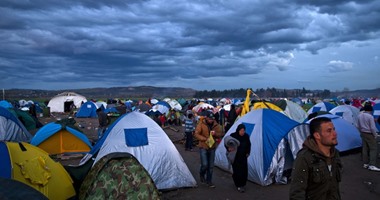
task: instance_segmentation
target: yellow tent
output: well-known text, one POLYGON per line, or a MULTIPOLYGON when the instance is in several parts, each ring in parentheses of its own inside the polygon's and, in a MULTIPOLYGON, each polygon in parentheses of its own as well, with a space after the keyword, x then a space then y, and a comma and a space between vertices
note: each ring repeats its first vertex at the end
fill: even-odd
POLYGON ((272 103, 268 102, 261 101, 259 102, 255 102, 251 109, 251 110, 262 109, 270 109, 275 110, 279 112, 283 112, 283 110, 279 107, 272 103))
POLYGON ((35 134, 30 143, 35 146, 39 147, 51 155, 57 154, 68 153, 86 153, 91 150, 92 146, 87 136, 75 129, 68 126, 63 126, 58 123, 50 123, 45 125, 35 134))
POLYGON ((75 190, 73 186, 73 182, 70 176, 61 164, 52 160, 46 152, 39 148, 24 142, 20 143, 8 142, 0 142, 0 156, 1 154, 0 163, 2 170, 1 176, 8 177, 26 184, 34 188, 42 193, 50 199, 58 200, 63 199, 67 199, 75 196, 75 190))

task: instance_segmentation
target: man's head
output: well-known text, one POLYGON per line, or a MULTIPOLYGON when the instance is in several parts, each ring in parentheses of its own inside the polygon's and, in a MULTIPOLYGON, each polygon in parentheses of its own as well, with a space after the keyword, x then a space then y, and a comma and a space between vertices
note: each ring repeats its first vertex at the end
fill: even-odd
POLYGON ((366 104, 363 109, 364 111, 368 112, 372 112, 373 111, 373 107, 369 104, 366 104))
POLYGON ((338 144, 337 139, 337 133, 336 133, 334 125, 330 119, 326 117, 317 117, 319 118, 314 118, 310 123, 310 135, 317 143, 322 145, 332 147, 337 145, 338 144))
POLYGON ((212 112, 208 112, 206 116, 206 122, 210 124, 213 123, 213 122, 215 118, 215 116, 212 112))

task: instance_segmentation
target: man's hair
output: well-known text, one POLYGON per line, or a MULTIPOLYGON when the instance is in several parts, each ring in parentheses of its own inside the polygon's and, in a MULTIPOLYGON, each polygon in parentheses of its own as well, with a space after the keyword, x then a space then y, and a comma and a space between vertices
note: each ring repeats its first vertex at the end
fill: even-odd
POLYGON ((331 122, 331 119, 326 117, 317 117, 319 118, 315 118, 310 122, 309 129, 311 138, 314 138, 314 135, 312 135, 316 132, 319 132, 321 129, 321 124, 324 123, 331 122))

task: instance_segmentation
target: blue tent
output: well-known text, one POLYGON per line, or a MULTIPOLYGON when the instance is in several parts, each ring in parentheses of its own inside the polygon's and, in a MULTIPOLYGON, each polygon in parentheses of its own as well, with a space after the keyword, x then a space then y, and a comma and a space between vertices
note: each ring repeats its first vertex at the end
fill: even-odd
POLYGON ((18 118, 14 115, 7 109, 3 107, 0 106, 0 141, 4 141, 23 142, 29 142, 32 137, 32 136, 18 118))
POLYGON ((0 107, 9 108, 13 108, 13 105, 7 101, 6 100, 2 100, 1 102, 0 100, 0 107))
MULTIPOLYGON (((284 170, 291 168, 294 159, 293 158, 300 148, 300 143, 302 146, 303 138, 307 137, 302 135, 305 131, 297 131, 303 129, 306 125, 301 124, 291 119, 285 115, 277 111, 269 109, 257 109, 251 111, 236 121, 226 134, 229 135, 234 132, 239 124, 244 124, 246 128, 246 132, 250 135, 251 147, 251 154, 248 158, 248 180, 264 186, 272 184, 273 182, 280 183, 286 183, 287 181, 285 175, 283 174, 284 170), (301 138, 301 140, 297 141, 297 137, 301 138)), ((232 172, 232 169, 228 162, 226 155, 225 145, 219 145, 216 150, 215 165, 225 170, 232 172)), ((224 144, 224 137, 220 143, 224 144)))
POLYGON ((318 103, 312 106, 307 112, 309 114, 317 112, 324 111, 328 112, 332 109, 336 107, 335 105, 329 102, 322 102, 318 103))
POLYGON ((77 113, 76 112, 76 117, 79 118, 95 118, 97 117, 97 113, 96 112, 97 108, 96 104, 90 101, 86 101, 88 102, 83 103, 77 113))
MULTIPOLYGON (((376 119, 380 117, 380 103, 376 103, 373 107, 374 110, 373 113, 374 118, 376 119)), ((379 125, 378 120, 376 120, 376 126, 379 133, 380 131, 380 123, 379 125)))

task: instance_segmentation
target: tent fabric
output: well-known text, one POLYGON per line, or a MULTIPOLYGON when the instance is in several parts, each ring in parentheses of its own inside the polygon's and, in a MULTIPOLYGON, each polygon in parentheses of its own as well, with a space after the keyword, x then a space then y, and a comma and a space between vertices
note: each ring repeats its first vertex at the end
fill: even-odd
MULTIPOLYGON (((373 113, 374 118, 376 119, 380 117, 380 103, 376 103, 373 107, 374 110, 373 113)), ((376 127, 378 131, 379 133, 380 131, 380 124, 378 122, 380 121, 376 120, 376 127)))
POLYGON ((97 118, 97 114, 96 112, 97 108, 98 108, 96 104, 90 101, 86 101, 88 102, 83 103, 79 109, 75 116, 78 118, 97 118))
POLYGON ((316 112, 322 111, 326 111, 328 112, 335 107, 337 107, 333 104, 328 102, 321 102, 319 103, 318 103, 314 105, 309 109, 308 109, 307 113, 310 114, 316 112))
POLYGON ((196 182, 178 151, 167 135, 159 125, 148 116, 139 112, 130 112, 118 118, 107 130, 102 138, 97 142, 88 155, 83 158, 80 164, 86 163, 91 157, 97 153, 95 160, 95 164, 103 157, 111 153, 118 152, 126 152, 132 154, 145 168, 153 179, 158 189, 169 189, 185 187, 196 187, 196 182), (127 129, 146 129, 147 133, 148 145, 133 147, 127 145, 126 140, 127 129))
POLYGON ((22 123, 24 126, 28 131, 33 130, 37 128, 37 124, 34 118, 30 115, 28 111, 25 111, 17 109, 8 109, 11 113, 15 115, 22 123))
MULTIPOLYGON (((0 142, 0 147, 1 155, 8 154, 10 158, 10 162, 1 162, 0 165, 3 167, 11 168, 10 172, 12 179, 19 181, 32 187, 42 193, 49 199, 68 199, 75 196, 75 191, 72 184, 72 180, 61 164, 52 160, 46 152, 39 148, 24 142, 20 143, 10 142, 0 142)), ((1 175, 2 178, 8 178, 5 176, 1 175)))
POLYGON ((276 101, 275 104, 276 105, 283 110, 284 113, 290 118, 300 123, 302 123, 307 117, 308 116, 304 109, 298 104, 292 101, 281 99, 283 100, 276 101))
POLYGON ((87 100, 84 96, 71 92, 66 92, 59 94, 52 98, 49 102, 47 106, 48 107, 50 108, 50 112, 52 113, 57 112, 61 113, 65 112, 65 102, 72 102, 76 108, 80 108, 82 103, 88 102, 87 101, 87 100))
POLYGON ((267 109, 271 109, 276 111, 283 112, 283 109, 280 108, 276 105, 272 103, 263 101, 258 101, 260 102, 255 102, 251 108, 251 110, 262 109, 266 108, 267 109))
POLYGON ((13 105, 7 101, 5 100, 1 100, 0 103, 0 107, 9 108, 13 108, 13 105))
POLYGON ((161 113, 161 114, 165 114, 169 113, 169 111, 171 107, 167 102, 163 101, 160 101, 158 102, 154 105, 152 107, 149 111, 155 112, 157 111, 161 113))
MULTIPOLYGON (((336 148, 341 152, 342 152, 359 148, 362 146, 362 141, 360 136, 360 132, 358 130, 354 125, 349 122, 345 120, 340 116, 335 115, 331 114, 323 114, 325 115, 320 115, 315 118, 324 117, 326 117, 331 119, 333 123, 337 133, 338 146, 337 144, 336 148)), ((307 122, 309 124, 312 119, 307 122)))
POLYGON ((54 154, 69 153, 86 153, 90 151, 92 147, 91 143, 87 137, 87 136, 80 132, 68 126, 62 126, 62 124, 52 122, 47 124, 40 128, 32 139, 31 142, 32 145, 37 146, 49 153, 50 155, 54 154))
POLYGON ((361 111, 357 108, 353 106, 349 105, 340 105, 330 110, 329 112, 332 114, 340 116, 352 124, 356 127, 358 127, 358 116, 360 112, 361 111))
POLYGON ((0 186, 1 184, 0 191, 0 198, 3 199, 13 199, 11 200, 20 199, 24 199, 43 200, 48 200, 48 198, 38 191, 32 187, 24 183, 11 179, 5 178, 1 178, 0 176, 0 186))
POLYGON ((101 158, 91 169, 85 178, 80 188, 79 199, 160 199, 160 195, 154 182, 147 171, 145 169, 138 161, 135 157, 128 153, 111 153, 101 158))
MULTIPOLYGON (((244 124, 246 127, 246 132, 250 135, 251 147, 251 154, 248 158, 248 180, 264 186, 272 184, 273 182, 280 183, 286 183, 283 173, 286 168, 285 167, 291 168, 291 163, 293 159, 292 153, 296 154, 296 152, 290 152, 292 148, 297 152, 299 148, 296 143, 294 148, 293 144, 287 142, 298 140, 287 136, 293 132, 295 128, 302 125, 279 112, 269 109, 258 109, 249 112, 235 122, 226 134, 227 137, 234 132, 239 124, 244 124), (291 153, 286 154, 287 150, 291 153)), ((232 169, 228 162, 226 155, 226 150, 223 145, 219 145, 216 150, 215 165, 225 170, 232 172, 232 169)), ((224 142, 224 137, 221 142, 224 143, 224 142)), ((294 136, 298 137, 295 133, 294 136)))
POLYGON ((7 109, 2 107, 0 107, 0 141, 7 141, 22 142, 20 141, 28 142, 31 140, 32 136, 18 118, 7 109))

